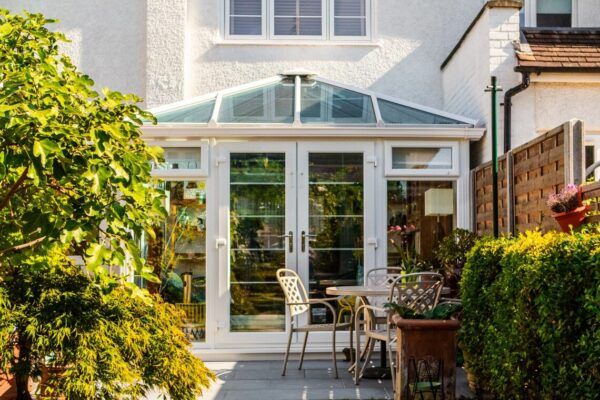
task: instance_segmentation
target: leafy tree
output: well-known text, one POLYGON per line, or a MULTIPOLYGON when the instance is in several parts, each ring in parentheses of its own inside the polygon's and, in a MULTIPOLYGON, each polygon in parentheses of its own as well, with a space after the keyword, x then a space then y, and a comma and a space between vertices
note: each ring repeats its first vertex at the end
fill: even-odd
POLYGON ((0 8, 0 368, 15 374, 19 399, 31 399, 27 385, 29 376, 39 376, 41 366, 49 364, 66 369, 53 386, 71 398, 139 398, 149 386, 155 385, 168 391, 173 398, 192 399, 206 383, 210 373, 188 351, 187 342, 179 330, 180 316, 172 307, 122 279, 117 272, 135 272, 150 281, 159 282, 140 255, 136 239, 144 232, 152 236, 152 227, 166 215, 162 205, 163 194, 152 186, 149 162, 160 160, 161 150, 147 146, 140 136, 141 119, 154 119, 138 107, 139 98, 104 89, 100 95, 93 88, 93 81, 76 70, 70 60, 59 52, 59 44, 66 40, 62 34, 50 31, 46 26, 51 21, 38 14, 14 15, 0 8), (83 256, 87 272, 73 266, 68 256, 83 256))
POLYGON ((53 398, 62 395, 69 399, 134 399, 142 397, 153 387, 161 389, 175 399, 195 399, 213 376, 199 359, 192 355, 187 348, 188 342, 180 328, 180 318, 173 306, 156 297, 132 296, 122 285, 103 295, 101 286, 57 249, 41 256, 31 256, 29 268, 10 267, 3 269, 0 282, 0 336, 3 344, 17 343, 19 351, 17 357, 11 345, 4 345, 0 354, 0 368, 13 370, 17 380, 26 386, 29 376, 40 374, 43 369, 50 368, 61 373, 52 375, 49 384, 44 386, 44 395, 53 398))

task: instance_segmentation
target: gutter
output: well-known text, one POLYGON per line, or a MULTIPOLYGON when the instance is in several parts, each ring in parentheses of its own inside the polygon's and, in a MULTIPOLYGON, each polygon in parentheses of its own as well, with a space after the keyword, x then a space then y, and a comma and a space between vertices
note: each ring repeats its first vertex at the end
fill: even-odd
POLYGON ((511 148, 512 108, 512 97, 528 88, 530 84, 530 72, 521 71, 522 78, 522 82, 518 85, 509 89, 505 94, 504 99, 504 153, 507 153, 511 148))

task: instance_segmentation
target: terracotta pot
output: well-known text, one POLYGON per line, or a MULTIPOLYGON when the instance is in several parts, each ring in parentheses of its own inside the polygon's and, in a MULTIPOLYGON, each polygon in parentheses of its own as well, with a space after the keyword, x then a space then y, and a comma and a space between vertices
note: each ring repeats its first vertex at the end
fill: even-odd
POLYGON ((393 320, 397 328, 397 359, 396 400, 402 400, 408 398, 411 385, 415 379, 415 365, 423 360, 431 361, 441 367, 440 378, 444 385, 440 388, 443 393, 442 398, 449 400, 455 400, 456 345, 456 333, 460 326, 459 320, 429 320, 407 319, 394 315, 393 320))
POLYGON ((587 205, 583 205, 570 212, 555 214, 553 216, 561 228, 562 231, 566 233, 571 233, 571 227, 574 229, 578 227, 582 224, 585 219, 587 211, 590 207, 587 205))
POLYGON ((52 399, 64 400, 67 398, 63 395, 58 393, 52 393, 51 387, 52 381, 50 380, 60 378, 64 373, 67 367, 54 367, 42 366, 42 374, 39 386, 40 393, 37 399, 52 399))

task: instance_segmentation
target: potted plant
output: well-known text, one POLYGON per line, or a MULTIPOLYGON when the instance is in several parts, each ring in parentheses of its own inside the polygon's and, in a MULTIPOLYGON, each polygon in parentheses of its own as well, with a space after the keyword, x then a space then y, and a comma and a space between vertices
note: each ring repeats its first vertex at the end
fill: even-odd
POLYGON ((581 190, 579 186, 573 184, 569 184, 558 193, 549 196, 547 203, 551 210, 555 213, 553 216, 561 228, 563 232, 570 232, 572 228, 577 228, 582 224, 586 216, 586 213, 589 207, 588 205, 584 205, 582 201, 581 190))
POLYGON ((463 268, 466 262, 467 255, 470 250, 475 244, 478 237, 476 233, 463 229, 454 229, 451 233, 444 237, 440 242, 435 254, 436 258, 440 264, 444 275, 446 284, 451 290, 450 296, 454 297, 458 296, 459 286, 463 268))
POLYGON ((450 400, 455 399, 455 392, 456 382, 455 378, 457 341, 456 334, 461 325, 455 316, 460 312, 461 305, 452 304, 440 304, 431 310, 421 313, 401 305, 389 302, 386 306, 393 314, 392 318, 397 330, 397 366, 396 393, 399 399, 405 399, 416 398, 418 392, 421 397, 427 392, 435 398, 441 397, 450 400))

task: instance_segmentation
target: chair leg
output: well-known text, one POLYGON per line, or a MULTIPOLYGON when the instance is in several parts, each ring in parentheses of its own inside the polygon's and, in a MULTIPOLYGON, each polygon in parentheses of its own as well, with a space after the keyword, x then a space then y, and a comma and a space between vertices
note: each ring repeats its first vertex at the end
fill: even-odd
POLYGON ((372 353, 374 349, 376 341, 372 338, 370 338, 369 346, 368 346, 365 357, 365 360, 360 372, 360 376, 362 376, 368 365, 371 359, 372 353))
POLYGON ((332 334, 332 343, 333 341, 332 350, 332 355, 333 361, 334 373, 335 379, 338 379, 337 361, 336 356, 336 336, 335 323, 334 326, 332 334))
POLYGON ((350 338, 349 336, 350 354, 350 363, 352 364, 354 361, 355 356, 354 356, 353 337, 354 332, 353 328, 353 324, 352 322, 349 328, 349 332, 350 338))
POLYGON ((290 348, 292 339, 293 331, 291 328, 289 333, 287 346, 286 351, 283 368, 282 375, 283 376, 285 376, 287 364, 289 356, 290 348))
POLYGON ((358 316, 355 317, 354 330, 356 342, 356 355, 353 368, 354 368, 354 382, 357 386, 359 383, 359 370, 361 358, 360 355, 361 350, 360 349, 360 333, 358 320, 358 316))
POLYGON ((301 370, 302 368, 305 352, 305 348, 306 348, 309 331, 306 331, 305 333, 302 350, 301 353, 299 365, 298 369, 301 370))
POLYGON ((387 344, 387 349, 390 369, 391 371, 392 391, 395 391, 395 384, 396 374, 395 376, 396 368, 395 363, 393 357, 393 346, 394 342, 390 341, 387 344))

